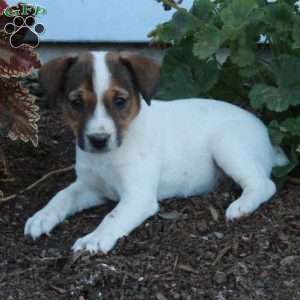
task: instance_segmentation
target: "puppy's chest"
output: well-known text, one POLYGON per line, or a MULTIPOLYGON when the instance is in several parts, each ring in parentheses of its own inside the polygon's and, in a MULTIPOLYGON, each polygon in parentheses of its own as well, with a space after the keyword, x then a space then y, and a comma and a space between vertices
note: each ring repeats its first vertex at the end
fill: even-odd
POLYGON ((121 185, 121 180, 120 175, 115 165, 108 160, 104 160, 95 158, 91 158, 86 159, 81 157, 76 159, 76 171, 78 179, 82 182, 94 189, 98 190, 103 196, 115 201, 119 201, 119 188, 121 185))

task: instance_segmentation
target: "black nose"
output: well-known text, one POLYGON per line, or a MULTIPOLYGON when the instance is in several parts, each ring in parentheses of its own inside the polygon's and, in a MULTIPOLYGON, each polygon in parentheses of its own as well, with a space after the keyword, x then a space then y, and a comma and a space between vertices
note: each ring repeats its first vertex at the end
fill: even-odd
POLYGON ((110 135, 105 133, 101 133, 103 134, 91 134, 87 135, 89 141, 93 147, 97 149, 101 149, 107 146, 107 143, 110 137, 110 135))

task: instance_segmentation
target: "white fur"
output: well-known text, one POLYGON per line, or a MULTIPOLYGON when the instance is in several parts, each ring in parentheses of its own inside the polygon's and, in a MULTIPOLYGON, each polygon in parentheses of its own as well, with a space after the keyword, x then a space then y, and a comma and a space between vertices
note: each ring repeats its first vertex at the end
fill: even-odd
POLYGON ((114 123, 112 119, 108 114, 104 106, 102 99, 105 92, 108 88, 111 80, 109 71, 105 62, 105 57, 108 52, 93 52, 94 62, 93 84, 96 92, 97 100, 96 108, 91 119, 88 121, 85 132, 85 143, 87 150, 93 151, 93 147, 89 143, 87 135, 108 133, 111 137, 109 141, 108 148, 111 149, 117 147, 117 131, 115 127, 114 123))
POLYGON ((99 154, 84 152, 77 147, 76 158, 76 166, 77 180, 72 185, 56 195, 47 206, 28 220, 24 232, 35 238, 44 233, 49 233, 54 226, 69 216, 86 208, 104 203, 106 198, 119 202, 117 206, 107 215, 95 231, 78 240, 73 247, 74 251, 86 249, 92 252, 107 252, 112 249, 118 239, 126 235, 159 210, 159 201, 171 197, 186 197, 205 193, 213 190, 217 182, 220 168, 244 189, 241 197, 232 203, 226 211, 227 220, 232 220, 250 214, 275 193, 275 184, 269 179, 272 168, 280 159, 282 164, 287 162, 282 153, 274 149, 270 142, 266 128, 255 116, 233 105, 219 101, 200 99, 190 99, 170 102, 153 101, 150 108, 143 101, 140 112, 128 128, 121 146, 111 152, 99 154))

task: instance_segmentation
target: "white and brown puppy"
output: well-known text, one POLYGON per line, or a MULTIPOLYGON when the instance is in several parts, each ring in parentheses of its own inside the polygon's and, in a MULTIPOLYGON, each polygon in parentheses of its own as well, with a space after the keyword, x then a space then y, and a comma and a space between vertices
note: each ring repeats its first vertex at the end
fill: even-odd
POLYGON ((76 57, 68 56, 52 60, 43 66, 40 75, 42 85, 48 97, 60 100, 67 118, 77 137, 76 168, 77 180, 68 187, 57 194, 47 205, 27 221, 24 233, 35 239, 43 234, 47 234, 58 224, 62 222, 69 216, 88 208, 104 204, 107 198, 119 202, 93 232, 77 240, 73 247, 74 251, 86 249, 92 252, 102 251, 107 253, 120 238, 126 235, 159 210, 159 201, 171 197, 185 197, 206 193, 215 187, 221 169, 243 188, 242 195, 229 206, 226 212, 227 219, 232 220, 250 214, 275 193, 276 189, 270 178, 272 167, 286 164, 287 160, 281 150, 272 146, 265 126, 253 115, 233 105, 215 100, 195 99, 166 102, 154 101, 149 105, 159 80, 159 65, 152 60, 132 53, 90 52, 76 57))

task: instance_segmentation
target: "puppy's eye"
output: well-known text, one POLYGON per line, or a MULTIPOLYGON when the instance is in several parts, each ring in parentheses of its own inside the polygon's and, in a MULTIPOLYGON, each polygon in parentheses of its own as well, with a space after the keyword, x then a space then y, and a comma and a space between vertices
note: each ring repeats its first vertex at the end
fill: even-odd
POLYGON ((76 96, 71 98, 70 101, 70 103, 73 109, 77 111, 79 111, 83 110, 84 104, 82 99, 80 95, 76 95, 76 96))
POLYGON ((116 97, 114 100, 114 104, 116 108, 121 109, 122 109, 126 106, 127 100, 124 98, 120 97, 116 97))

